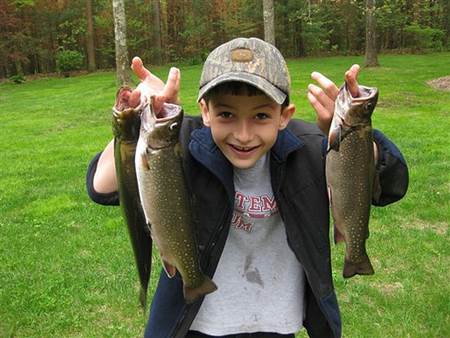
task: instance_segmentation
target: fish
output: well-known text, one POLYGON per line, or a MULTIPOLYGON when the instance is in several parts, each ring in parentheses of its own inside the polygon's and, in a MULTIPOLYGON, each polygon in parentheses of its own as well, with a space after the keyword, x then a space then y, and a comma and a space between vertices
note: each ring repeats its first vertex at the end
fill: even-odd
POLYGON ((335 104, 335 108, 328 136, 328 145, 326 159, 326 178, 329 194, 330 206, 334 222, 334 238, 336 243, 344 241, 346 246, 343 270, 343 278, 349 278, 357 274, 362 275, 371 275, 375 273, 366 249, 366 241, 369 236, 369 221, 372 197, 378 190, 376 181, 374 155, 373 134, 371 118, 378 99, 378 88, 360 86, 360 97, 352 97, 346 82, 340 89, 335 104))
POLYGON ((185 302, 191 304, 205 295, 214 291, 218 288, 213 281, 201 271, 198 252, 192 220, 191 204, 182 167, 182 153, 179 141, 179 135, 183 119, 183 110, 177 105, 166 103, 162 111, 156 114, 151 103, 151 99, 141 115, 141 126, 135 161, 140 196, 145 216, 151 227, 151 235, 160 255, 163 267, 169 278, 173 278, 178 270, 183 282, 183 291, 185 302))
MULTIPOLYGON (((138 189, 138 185, 135 167, 135 158, 136 148, 140 130, 140 107, 134 108, 125 107, 121 102, 117 101, 113 108, 112 126, 114 137, 114 157, 120 204, 123 217, 127 226, 140 282, 140 294, 139 299, 141 305, 145 312, 147 301, 147 292, 151 273, 152 255, 152 241, 150 233, 140 200, 138 189)), ((120 91, 125 90, 132 91, 127 87, 121 87, 118 92, 117 96, 118 100, 120 91)))

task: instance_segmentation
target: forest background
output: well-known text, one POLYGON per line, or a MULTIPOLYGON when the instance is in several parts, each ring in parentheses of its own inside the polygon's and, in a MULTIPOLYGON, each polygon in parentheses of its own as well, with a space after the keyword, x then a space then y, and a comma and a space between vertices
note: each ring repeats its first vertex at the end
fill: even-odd
MULTIPOLYGON (((0 0, 0 78, 12 78, 25 75, 63 71, 68 62, 71 70, 98 70, 115 68, 114 20, 111 0, 0 0)), ((147 65, 174 63, 200 64, 214 47, 236 36, 249 36, 264 37, 263 7, 261 0, 126 0, 125 4, 128 56, 140 55, 147 65)), ((355 55, 364 53, 365 43, 365 0, 276 0, 275 5, 275 29, 276 45, 286 57, 295 57, 325 55, 355 55)), ((376 46, 379 52, 414 53, 448 50, 450 46, 450 0, 377 0, 375 14, 377 22, 376 46)))

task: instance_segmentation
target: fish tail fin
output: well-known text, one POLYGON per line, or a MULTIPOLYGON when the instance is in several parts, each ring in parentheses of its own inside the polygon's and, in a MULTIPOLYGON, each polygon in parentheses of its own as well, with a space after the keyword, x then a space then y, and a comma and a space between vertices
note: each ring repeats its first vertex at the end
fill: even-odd
POLYGON ((147 291, 142 287, 141 286, 139 298, 140 304, 143 310, 144 314, 146 313, 147 307, 147 291))
POLYGON ((193 303, 201 297, 207 294, 214 292, 217 288, 216 284, 208 277, 204 275, 204 279, 201 285, 197 287, 193 288, 185 286, 184 287, 183 291, 184 293, 184 297, 187 303, 189 304, 193 303))
POLYGON ((344 278, 348 278, 352 277, 357 274, 362 275, 370 275, 374 274, 374 270, 367 254, 365 254, 360 262, 352 262, 346 259, 345 260, 344 262, 343 275, 344 278))

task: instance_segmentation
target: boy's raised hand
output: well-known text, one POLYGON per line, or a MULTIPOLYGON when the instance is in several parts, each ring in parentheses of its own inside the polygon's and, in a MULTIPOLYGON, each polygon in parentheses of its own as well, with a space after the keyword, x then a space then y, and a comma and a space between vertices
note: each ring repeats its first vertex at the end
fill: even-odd
POLYGON ((138 57, 133 57, 131 68, 141 81, 135 90, 131 91, 123 91, 118 95, 122 96, 118 99, 131 107, 137 107, 141 102, 144 97, 149 98, 153 95, 153 107, 157 113, 161 110, 164 103, 178 103, 178 95, 180 87, 180 73, 179 69, 172 67, 169 72, 168 78, 166 83, 153 74, 146 68, 144 66, 142 60, 138 57))
MULTIPOLYGON (((317 124, 324 134, 327 135, 329 130, 334 111, 335 101, 339 92, 339 88, 329 79, 320 73, 318 72, 313 72, 310 77, 317 82, 319 86, 312 84, 308 85, 308 92, 307 96, 310 103, 315 110, 317 115, 317 124)), ((345 72, 345 80, 352 96, 356 97, 360 96, 357 78, 360 69, 359 65, 354 64, 350 67, 348 71, 345 72)))

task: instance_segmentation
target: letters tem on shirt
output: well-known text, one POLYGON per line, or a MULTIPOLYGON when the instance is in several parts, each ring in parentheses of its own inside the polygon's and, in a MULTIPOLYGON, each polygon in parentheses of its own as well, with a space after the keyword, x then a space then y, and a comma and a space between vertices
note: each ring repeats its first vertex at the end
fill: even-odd
POLYGON ((278 208, 274 196, 264 195, 254 196, 256 195, 246 195, 238 191, 235 194, 235 201, 233 217, 231 224, 234 228, 246 231, 247 232, 251 232, 254 224, 254 219, 266 218, 278 213, 278 208))

